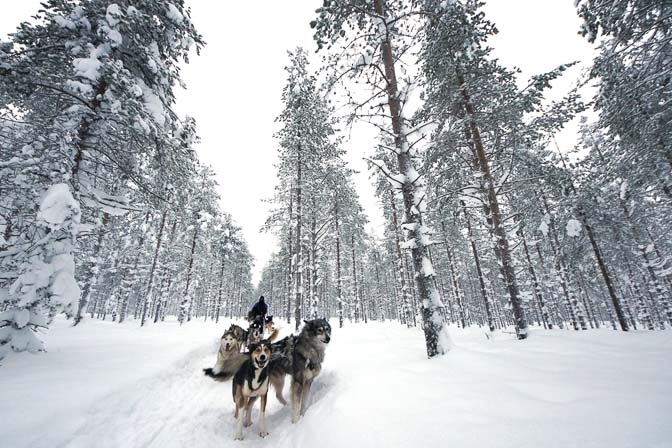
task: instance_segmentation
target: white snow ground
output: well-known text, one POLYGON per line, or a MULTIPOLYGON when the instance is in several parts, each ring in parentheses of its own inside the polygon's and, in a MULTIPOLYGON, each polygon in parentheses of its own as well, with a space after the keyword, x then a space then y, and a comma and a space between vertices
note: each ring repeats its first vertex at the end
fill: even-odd
POLYGON ((421 332, 394 323, 348 324, 343 330, 335 327, 322 374, 316 381, 305 418, 296 425, 290 424, 290 412, 270 396, 267 412, 268 439, 257 437, 258 405, 253 416, 254 426, 244 429, 245 441, 233 442, 234 422, 230 383, 216 383, 202 375, 201 368, 212 364, 218 337, 229 321, 218 324, 191 322, 180 328, 174 321, 139 329, 137 322, 120 325, 109 322, 87 321, 76 329, 59 319, 45 337, 48 354, 11 356, 0 368, 0 446, 8 448, 29 447, 212 447, 216 446, 329 447, 516 447, 614 447, 653 448, 672 447, 672 332, 635 332, 628 334, 607 330, 581 332, 533 330, 529 341, 517 342, 508 334, 498 334, 495 340, 486 340, 483 331, 450 329, 455 348, 441 359, 426 360, 421 332))

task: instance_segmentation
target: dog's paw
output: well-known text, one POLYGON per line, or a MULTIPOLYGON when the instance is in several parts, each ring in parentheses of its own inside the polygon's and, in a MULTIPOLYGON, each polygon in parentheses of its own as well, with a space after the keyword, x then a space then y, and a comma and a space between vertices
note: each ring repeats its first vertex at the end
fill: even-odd
POLYGON ((244 440, 243 436, 242 434, 238 434, 234 436, 234 440, 238 440, 240 441, 244 440))
POLYGON ((245 426, 243 427, 248 427, 252 425, 254 423, 251 420, 249 421, 244 421, 243 425, 245 426))
POLYGON ((270 434, 266 431, 260 431, 259 434, 260 437, 263 438, 267 437, 270 434))

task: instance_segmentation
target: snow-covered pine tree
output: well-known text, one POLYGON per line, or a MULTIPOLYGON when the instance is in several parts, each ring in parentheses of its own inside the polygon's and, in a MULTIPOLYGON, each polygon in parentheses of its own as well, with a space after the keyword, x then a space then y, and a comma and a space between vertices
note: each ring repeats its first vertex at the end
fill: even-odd
MULTIPOLYGON (((42 151, 58 162, 42 167, 49 179, 49 184, 42 183, 41 197, 58 198, 61 205, 66 204, 84 222, 61 227, 70 233, 69 257, 75 249, 81 225, 94 227, 93 260, 81 279, 84 293, 73 313, 77 323, 81 318, 91 292, 100 259, 98 252, 102 246, 102 225, 107 215, 123 213, 131 208, 126 197, 114 193, 116 182, 121 179, 140 189, 147 189, 144 180, 146 162, 156 155, 175 119, 169 111, 174 100, 171 88, 179 81, 177 62, 186 58, 189 47, 203 44, 192 25, 182 2, 114 2, 98 0, 76 2, 51 0, 46 2, 34 21, 23 23, 7 42, 1 44, 0 110, 18 110, 32 127, 36 140, 41 141, 42 151)), ((34 275, 43 275, 38 259, 33 257, 34 275)), ((12 294, 8 300, 16 305, 25 302, 12 294)), ((24 274, 31 275, 31 266, 23 264, 24 274)), ((15 326, 16 321, 4 320, 6 326, 15 326)), ((50 232, 49 239, 58 232, 50 232)), ((9 342, 9 335, 2 342, 9 342)))
MULTIPOLYGON (((416 325, 415 312, 410 290, 412 286, 408 285, 406 268, 400 235, 403 234, 398 211, 401 207, 395 194, 398 184, 395 180, 389 178, 386 172, 381 170, 375 170, 376 186, 376 194, 382 205, 383 213, 387 223, 384 234, 388 242, 387 246, 395 248, 391 256, 396 260, 395 267, 395 273, 392 277, 395 281, 395 290, 399 289, 399 305, 402 311, 401 319, 409 327, 416 325)), ((382 141, 374 155, 374 160, 370 164, 381 166, 391 166, 394 162, 392 152, 388 149, 393 142, 383 134, 382 141)))
MULTIPOLYGON (((439 127, 434 136, 434 148, 428 154, 430 166, 441 171, 443 176, 435 177, 439 183, 445 181, 452 185, 439 188, 437 200, 468 198, 467 202, 480 202, 484 220, 491 233, 492 246, 512 309, 518 338, 523 339, 527 336, 527 317, 517 275, 519 261, 513 253, 514 242, 510 207, 503 192, 504 183, 511 182, 516 152, 546 138, 558 129, 582 107, 575 95, 569 95, 565 100, 542 111, 543 90, 566 69, 564 65, 549 73, 533 77, 528 87, 522 90, 516 86, 516 73, 506 69, 490 56, 491 48, 487 46, 487 39, 497 31, 494 25, 485 18, 477 1, 466 0, 450 2, 429 1, 424 3, 425 25, 424 39, 420 56, 426 80, 426 105, 420 116, 427 120, 433 120, 439 127), (526 117, 542 112, 540 117, 531 119, 526 117)), ((485 284, 481 284, 483 300, 487 306, 485 284)), ((493 316, 486 305, 490 323, 493 316)))
POLYGON ((313 313, 317 305, 316 290, 319 279, 317 272, 317 258, 326 241, 325 237, 333 219, 330 196, 334 186, 335 172, 339 172, 344 163, 340 158, 343 153, 335 136, 331 111, 323 92, 318 87, 315 76, 309 72, 307 54, 300 48, 290 54, 290 63, 286 68, 288 75, 287 85, 283 90, 282 97, 285 108, 277 119, 283 126, 276 136, 279 141, 278 194, 274 200, 277 207, 266 227, 276 226, 281 235, 289 232, 293 235, 285 239, 292 262, 292 297, 295 323, 298 328, 303 314, 302 309, 310 309, 312 303, 313 313), (282 218, 289 203, 289 222, 282 218), (305 292, 306 288, 310 295, 306 301, 305 292))
MULTIPOLYGON (((655 314, 655 306, 665 307, 669 321, 670 307, 669 276, 672 270, 666 260, 671 252, 666 238, 661 237, 669 226, 659 217, 669 215, 672 201, 672 135, 669 124, 672 115, 668 105, 672 94, 669 88, 670 76, 669 40, 672 33, 672 17, 669 13, 670 6, 665 2, 651 2, 639 0, 618 0, 609 2, 583 0, 576 2, 579 16, 583 19, 581 33, 591 42, 600 42, 590 75, 599 88, 594 100, 599 116, 595 125, 585 125, 582 134, 583 146, 591 150, 586 168, 600 166, 592 177, 599 177, 601 188, 614 191, 613 209, 603 208, 605 219, 617 209, 623 212, 618 227, 625 222, 638 242, 633 249, 641 255, 635 265, 642 263, 651 284, 651 294, 657 297, 651 303, 655 314), (667 277, 668 289, 662 287, 659 277, 667 277)), ((637 287, 635 278, 628 273, 628 283, 640 291, 645 288, 637 287)), ((623 329, 627 312, 621 311, 618 316, 623 329)), ((649 319, 640 297, 639 302, 645 320, 649 319)), ((620 245, 629 245, 631 239, 627 236, 620 245)), ((630 259, 616 256, 617 261, 630 259)), ((624 297, 624 308, 628 305, 624 297)))
POLYGON ((621 171, 633 188, 650 188, 666 197, 665 207, 669 208, 672 198, 672 131, 669 125, 672 114, 668 104, 672 96, 669 86, 669 72, 672 66, 669 54, 669 42, 672 37, 672 18, 669 5, 666 1, 656 2, 645 0, 578 0, 576 4, 579 16, 583 19, 581 33, 591 42, 599 42, 599 52, 594 61, 590 77, 597 82, 598 90, 595 97, 595 105, 599 114, 598 127, 607 131, 609 144, 601 149, 612 170, 627 166, 631 168, 621 171), (636 164, 629 163, 636 157, 636 164))
POLYGON ((395 177, 403 198, 404 213, 402 226, 406 233, 405 247, 411 250, 416 291, 421 306, 427 353, 430 358, 448 351, 450 342, 441 314, 442 304, 434 283, 434 273, 426 248, 429 243, 428 230, 422 221, 422 214, 426 206, 425 196, 421 177, 415 168, 412 158, 413 148, 409 141, 412 129, 405 115, 404 107, 413 84, 410 80, 398 74, 404 65, 399 59, 416 43, 417 20, 411 10, 417 5, 397 0, 376 0, 369 2, 358 0, 335 0, 324 3, 317 11, 319 17, 310 24, 315 30, 315 39, 319 48, 338 46, 337 50, 333 52, 331 64, 338 69, 337 80, 348 74, 362 81, 370 88, 372 95, 355 106, 352 116, 376 122, 392 139, 398 173, 395 177), (384 104, 388 114, 376 104, 384 104))

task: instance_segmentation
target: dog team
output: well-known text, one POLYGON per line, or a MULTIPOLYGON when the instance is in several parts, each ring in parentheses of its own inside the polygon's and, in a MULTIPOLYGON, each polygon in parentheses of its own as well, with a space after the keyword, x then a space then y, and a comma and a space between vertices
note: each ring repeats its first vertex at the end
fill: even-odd
POLYGON ((304 413, 308 395, 313 381, 320 373, 325 354, 325 349, 331 338, 331 327, 325 319, 304 320, 304 325, 299 335, 290 335, 276 342, 280 330, 274 326, 273 316, 267 316, 268 308, 262 295, 259 300, 248 313, 249 328, 246 330, 233 323, 222 335, 215 365, 211 368, 202 369, 206 375, 217 381, 227 381, 232 379, 232 391, 235 408, 236 428, 234 440, 243 440, 243 427, 252 426, 251 412, 255 402, 260 398, 259 436, 266 437, 265 411, 269 387, 273 386, 276 397, 283 406, 287 404, 283 392, 286 375, 291 377, 290 397, 292 409, 292 423, 296 423, 304 413))

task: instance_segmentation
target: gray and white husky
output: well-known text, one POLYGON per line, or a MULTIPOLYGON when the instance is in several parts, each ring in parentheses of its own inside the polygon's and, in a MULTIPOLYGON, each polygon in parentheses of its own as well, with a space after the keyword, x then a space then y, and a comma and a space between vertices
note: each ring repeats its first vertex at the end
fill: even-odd
POLYGON ((235 373, 247 358, 247 355, 239 353, 242 344, 241 337, 237 333, 238 326, 232 325, 223 335, 220 340, 220 346, 217 355, 216 363, 213 368, 202 369, 206 375, 218 381, 228 381, 235 373))
POLYGON ((269 366, 269 380, 276 391, 276 396, 281 403, 286 404, 282 391, 286 375, 291 375, 292 423, 296 423, 304 413, 308 395, 313 381, 320 373, 325 356, 325 349, 331 338, 331 327, 325 319, 317 319, 304 322, 304 326, 298 336, 290 336, 270 345, 274 353, 269 366))

